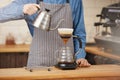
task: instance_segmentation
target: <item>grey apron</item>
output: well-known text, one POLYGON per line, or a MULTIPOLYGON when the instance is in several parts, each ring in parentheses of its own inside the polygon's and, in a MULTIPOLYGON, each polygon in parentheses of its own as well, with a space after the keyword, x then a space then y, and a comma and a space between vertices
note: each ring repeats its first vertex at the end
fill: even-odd
MULTIPOLYGON (((45 66, 47 67, 52 66, 56 64, 57 64, 57 56, 59 54, 55 52, 62 47, 63 46, 64 46, 63 42, 58 33, 57 28, 56 30, 47 32, 37 28, 34 28, 34 34, 30 49, 30 51, 28 59, 27 67, 30 68, 34 67, 45 66)), ((51 28, 54 28, 56 26, 60 19, 64 19, 65 21, 61 23, 59 28, 73 28, 73 23, 71 9, 70 5, 68 3, 62 4, 50 4, 48 3, 40 2, 41 10, 44 10, 45 8, 50 10, 51 13, 50 13, 52 17, 51 22, 51 28)), ((73 42, 72 38, 68 41, 67 46, 68 46, 72 48, 72 52, 74 52, 73 46, 73 42)))

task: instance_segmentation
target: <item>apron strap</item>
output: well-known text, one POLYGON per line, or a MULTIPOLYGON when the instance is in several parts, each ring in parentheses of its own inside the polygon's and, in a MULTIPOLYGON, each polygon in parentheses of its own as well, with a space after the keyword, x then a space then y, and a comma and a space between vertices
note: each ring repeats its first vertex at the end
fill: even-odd
MULTIPOLYGON (((39 4, 39 2, 43 2, 43 0, 37 0, 37 4, 39 4)), ((67 3, 69 3, 69 0, 66 0, 67 3)))
POLYGON ((43 2, 43 0, 37 0, 37 4, 40 4, 38 3, 43 2))
POLYGON ((43 0, 38 0, 41 1, 43 2, 43 0))
POLYGON ((69 0, 66 0, 67 3, 69 3, 69 0))

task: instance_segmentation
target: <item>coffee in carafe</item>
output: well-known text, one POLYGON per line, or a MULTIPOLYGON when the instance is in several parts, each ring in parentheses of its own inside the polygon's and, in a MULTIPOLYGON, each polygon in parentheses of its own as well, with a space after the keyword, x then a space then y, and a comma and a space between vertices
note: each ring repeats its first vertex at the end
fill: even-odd
POLYGON ((70 48, 71 47, 62 47, 59 51, 58 63, 58 67, 62 69, 75 69, 76 68, 76 64, 75 63, 73 54, 70 48))

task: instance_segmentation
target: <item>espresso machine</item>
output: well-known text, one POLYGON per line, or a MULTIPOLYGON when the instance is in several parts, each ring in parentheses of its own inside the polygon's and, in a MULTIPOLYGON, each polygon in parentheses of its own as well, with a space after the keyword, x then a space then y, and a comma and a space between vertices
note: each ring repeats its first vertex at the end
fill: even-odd
POLYGON ((110 53, 120 56, 120 48, 119 50, 120 46, 120 2, 118 3, 117 3, 110 5, 106 7, 103 7, 100 15, 99 13, 97 16, 99 19, 99 21, 94 24, 96 28, 96 36, 94 38, 97 46, 103 50, 110 53))

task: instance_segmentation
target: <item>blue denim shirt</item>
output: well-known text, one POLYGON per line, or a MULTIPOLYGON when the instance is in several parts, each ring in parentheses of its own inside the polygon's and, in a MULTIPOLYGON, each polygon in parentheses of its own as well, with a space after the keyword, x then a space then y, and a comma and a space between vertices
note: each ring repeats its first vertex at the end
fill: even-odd
MULTIPOLYGON (((30 15, 32 16, 27 16, 23 14, 23 7, 25 4, 32 3, 37 3, 37 0, 14 0, 13 2, 8 5, 2 8, 0 8, 0 22, 4 22, 8 21, 21 19, 25 19, 28 25, 28 27, 30 31, 31 35, 33 35, 34 28, 32 24, 33 21, 36 15, 37 14, 30 15)), ((76 35, 80 37, 82 41, 82 48, 79 54, 76 55, 77 60, 78 59, 81 58, 85 58, 86 54, 85 50, 84 50, 86 42, 86 33, 84 23, 84 18, 83 11, 82 0, 69 0, 70 2, 71 9, 72 11, 73 25, 74 31, 73 35, 76 35)), ((57 4, 65 4, 66 2, 66 0, 43 0, 44 2, 54 4, 54 3, 57 4)), ((75 38, 74 43, 75 51, 76 53, 79 48, 79 43, 75 38)))

